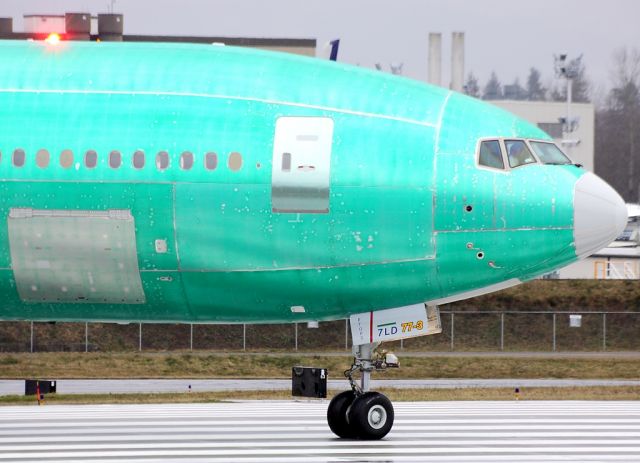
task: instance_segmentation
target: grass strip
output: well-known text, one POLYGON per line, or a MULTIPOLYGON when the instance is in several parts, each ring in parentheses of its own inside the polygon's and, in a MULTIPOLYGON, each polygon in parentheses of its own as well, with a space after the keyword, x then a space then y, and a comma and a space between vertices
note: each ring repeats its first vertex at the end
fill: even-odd
MULTIPOLYGON (((162 353, 37 353, 33 354, 0 354, 0 379, 22 379, 29 378, 52 379, 112 379, 135 378, 187 378, 191 379, 238 378, 285 378, 291 376, 291 367, 295 365, 323 367, 328 369, 330 378, 340 378, 351 362, 351 356, 310 356, 282 354, 251 354, 247 355, 235 353, 222 354, 162 353)), ((586 358, 582 357, 566 358, 475 357, 471 355, 460 357, 400 357, 401 368, 388 371, 375 376, 380 379, 471 378, 476 379, 535 378, 624 379, 640 379, 640 358, 586 358)))

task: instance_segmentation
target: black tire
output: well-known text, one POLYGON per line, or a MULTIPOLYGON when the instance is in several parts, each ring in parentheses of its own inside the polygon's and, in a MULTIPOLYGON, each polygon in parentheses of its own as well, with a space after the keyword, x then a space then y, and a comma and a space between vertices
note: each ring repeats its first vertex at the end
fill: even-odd
POLYGON ((348 412, 348 421, 358 438, 366 440, 375 440, 383 438, 392 429, 394 418, 394 410, 391 402, 387 397, 380 393, 376 392, 368 392, 356 398, 348 412))
POLYGON ((356 436, 352 426, 347 422, 347 412, 355 399, 355 395, 353 391, 344 391, 333 397, 327 410, 327 418, 328 424, 332 432, 341 438, 352 438, 356 436))

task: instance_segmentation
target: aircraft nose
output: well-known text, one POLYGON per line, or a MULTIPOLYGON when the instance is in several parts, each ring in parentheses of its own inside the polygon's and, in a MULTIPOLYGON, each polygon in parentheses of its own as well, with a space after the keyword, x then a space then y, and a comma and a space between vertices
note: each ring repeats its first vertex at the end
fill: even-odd
POLYGON ((592 173, 586 173, 575 183, 574 198, 574 241, 576 253, 579 258, 585 257, 613 242, 622 232, 627 224, 628 214, 625 203, 618 193, 604 181, 592 173))

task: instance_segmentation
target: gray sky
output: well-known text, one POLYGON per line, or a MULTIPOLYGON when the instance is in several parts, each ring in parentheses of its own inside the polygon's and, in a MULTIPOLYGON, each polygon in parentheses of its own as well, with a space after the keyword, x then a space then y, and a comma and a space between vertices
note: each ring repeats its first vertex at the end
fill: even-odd
MULTIPOLYGON (((491 71, 495 70, 502 83, 511 83, 517 76, 524 84, 530 66, 538 67, 548 85, 553 82, 553 53, 567 52, 571 57, 583 53, 588 75, 596 87, 610 87, 611 53, 623 46, 640 48, 640 1, 636 0, 426 0, 327 0, 321 1, 275 0, 116 0, 114 11, 124 14, 125 34, 148 34, 317 38, 319 45, 333 38, 341 38, 339 60, 368 67, 379 61, 387 68, 390 62, 404 62, 404 75, 426 81, 427 69, 427 38, 429 32, 443 32, 443 83, 449 83, 450 36, 452 31, 463 31, 466 35, 466 55, 465 74, 472 71, 480 78, 481 87, 485 84, 491 71)), ((0 16, 14 16, 14 30, 22 31, 22 14, 44 13, 59 14, 68 11, 85 11, 94 14, 108 11, 111 0, 0 0, 0 16)))

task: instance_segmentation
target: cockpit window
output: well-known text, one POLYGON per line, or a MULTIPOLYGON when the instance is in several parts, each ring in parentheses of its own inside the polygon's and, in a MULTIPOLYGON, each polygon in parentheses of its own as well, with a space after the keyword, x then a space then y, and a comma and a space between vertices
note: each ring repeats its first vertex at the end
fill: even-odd
POLYGON ((534 152, 543 163, 546 164, 558 165, 571 164, 571 160, 553 143, 534 141, 530 141, 530 144, 534 152))
POLYGON ((501 148, 498 140, 489 140, 481 142, 479 156, 479 165, 499 169, 504 169, 504 161, 502 155, 501 148))
POLYGON ((523 140, 505 140, 504 142, 508 157, 510 167, 513 168, 527 164, 537 162, 523 140))

